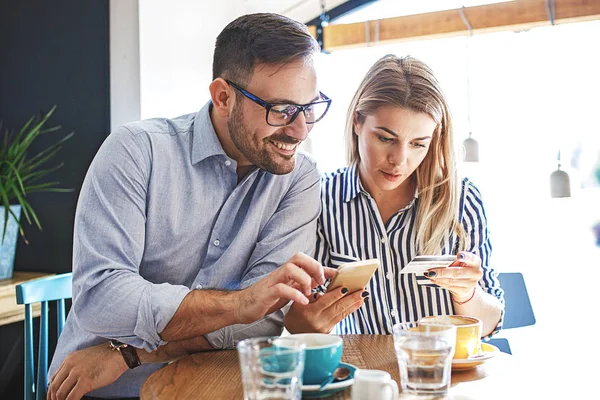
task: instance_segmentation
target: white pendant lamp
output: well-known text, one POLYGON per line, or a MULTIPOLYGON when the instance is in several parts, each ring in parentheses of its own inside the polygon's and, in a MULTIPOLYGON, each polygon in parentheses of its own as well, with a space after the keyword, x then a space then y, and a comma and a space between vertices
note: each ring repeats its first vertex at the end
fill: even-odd
POLYGON ((561 165, 561 158, 560 151, 559 149, 557 159, 558 163, 557 170, 552 173, 550 177, 551 197, 554 198, 558 198, 571 197, 570 181, 569 176, 566 172, 560 169, 561 165))
POLYGON ((469 137, 463 141, 464 155, 464 162, 479 162, 479 145, 477 141, 470 136, 473 134, 469 131, 469 137))

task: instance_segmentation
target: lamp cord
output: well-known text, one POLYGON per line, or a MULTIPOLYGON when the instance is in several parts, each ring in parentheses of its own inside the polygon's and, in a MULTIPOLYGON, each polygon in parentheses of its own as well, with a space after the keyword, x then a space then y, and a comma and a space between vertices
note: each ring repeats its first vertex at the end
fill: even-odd
POLYGON ((325 26, 329 21, 329 17, 326 12, 326 2, 325 0, 321 0, 320 3, 320 7, 321 11, 320 18, 322 25, 324 22, 325 26))
POLYGON ((470 42, 473 35, 472 27, 465 15, 464 11, 465 7, 464 6, 459 9, 459 13, 462 20, 469 31, 469 35, 466 42, 465 51, 465 57, 466 79, 467 101, 467 118, 469 137, 470 138, 472 133, 471 110, 471 102, 470 69, 470 56, 469 58, 470 50, 470 42))
POLYGON ((555 16, 556 12, 555 7, 555 0, 546 0, 545 5, 548 18, 551 23, 551 25, 555 25, 555 16))
POLYGON ((559 148, 558 152, 557 157, 558 168, 556 169, 560 170, 561 164, 561 152, 559 148))

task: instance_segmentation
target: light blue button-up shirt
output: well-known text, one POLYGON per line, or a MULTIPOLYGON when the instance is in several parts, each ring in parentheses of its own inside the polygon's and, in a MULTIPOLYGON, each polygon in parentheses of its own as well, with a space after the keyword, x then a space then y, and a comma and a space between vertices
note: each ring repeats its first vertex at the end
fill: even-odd
MULTIPOLYGON (((319 175, 314 162, 302 153, 297 154, 295 170, 285 175, 275 175, 256 168, 238 183, 235 161, 226 155, 216 135, 210 117, 210 102, 200 112, 172 119, 153 119, 129 124, 115 130, 104 142, 90 166, 81 190, 75 218, 73 268, 73 303, 50 368, 51 375, 70 352, 114 339, 151 351, 165 343, 159 336, 190 290, 207 288, 233 290, 247 287, 282 264, 297 251, 312 255, 315 248, 316 220, 319 214, 319 175)), ((281 334, 283 313, 279 311, 249 325, 233 325, 205 335, 215 348, 229 348, 245 337, 281 334)), ((110 386, 94 391, 91 395, 103 397, 138 397, 141 385, 150 374, 163 364, 151 364, 129 370, 110 386)))

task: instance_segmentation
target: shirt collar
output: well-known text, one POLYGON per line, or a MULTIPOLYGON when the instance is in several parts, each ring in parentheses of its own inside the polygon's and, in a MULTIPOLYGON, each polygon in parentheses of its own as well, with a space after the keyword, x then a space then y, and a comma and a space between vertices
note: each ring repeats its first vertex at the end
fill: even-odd
POLYGON ((192 166, 211 156, 222 155, 228 158, 218 138, 210 117, 210 111, 212 107, 212 102, 210 101, 195 115, 192 142, 191 156, 192 166))
POLYGON ((343 184, 344 202, 349 202, 357 196, 359 192, 365 192, 363 193, 368 194, 364 189, 360 182, 359 175, 357 169, 357 163, 355 162, 348 167, 346 171, 346 178, 342 180, 343 184))

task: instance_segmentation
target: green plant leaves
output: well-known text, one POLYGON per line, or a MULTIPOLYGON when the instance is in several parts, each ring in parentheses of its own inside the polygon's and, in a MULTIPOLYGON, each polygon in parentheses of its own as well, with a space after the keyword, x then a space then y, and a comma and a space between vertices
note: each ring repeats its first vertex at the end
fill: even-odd
POLYGON ((57 131, 61 126, 42 129, 57 107, 55 105, 49 112, 39 118, 31 117, 16 135, 12 134, 6 129, 3 139, 0 143, 0 205, 5 207, 4 213, 5 217, 2 236, 2 242, 5 238, 9 215, 17 222, 21 236, 25 235, 18 217, 10 209, 10 202, 16 200, 21 206, 24 215, 29 224, 34 223, 41 230, 41 225, 37 216, 27 199, 28 195, 35 192, 69 192, 73 190, 58 187, 59 182, 38 182, 49 174, 62 167, 62 163, 47 168, 46 164, 52 160, 61 149, 63 144, 75 134, 70 133, 33 156, 27 156, 33 142, 41 135, 57 131))

